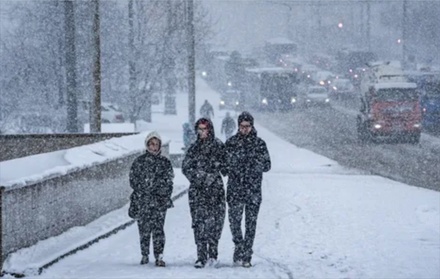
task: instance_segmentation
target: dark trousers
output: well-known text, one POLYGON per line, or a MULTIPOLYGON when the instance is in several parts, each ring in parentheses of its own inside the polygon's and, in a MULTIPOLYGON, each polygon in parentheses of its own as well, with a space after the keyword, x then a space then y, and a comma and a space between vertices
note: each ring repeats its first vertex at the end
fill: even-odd
POLYGON ((234 244, 235 244, 234 261, 241 260, 245 261, 250 262, 252 258, 253 251, 252 249, 256 233, 257 218, 259 213, 260 203, 248 203, 242 202, 235 201, 228 203, 229 207, 228 212, 230 227, 234 244), (242 231, 241 226, 243 211, 245 214, 245 233, 244 238, 242 231))
POLYGON ((195 242, 197 246, 197 255, 199 260, 206 261, 208 258, 217 259, 218 255, 218 245, 221 235, 224 223, 225 213, 225 203, 221 203, 210 206, 202 206, 192 207, 191 211, 193 220, 193 226, 195 242))
POLYGON ((149 255, 150 242, 151 236, 153 239, 153 247, 154 255, 157 260, 160 254, 163 254, 165 243, 164 223, 165 221, 166 211, 162 211, 152 210, 150 214, 146 214, 138 220, 138 226, 140 238, 141 253, 144 257, 149 255))

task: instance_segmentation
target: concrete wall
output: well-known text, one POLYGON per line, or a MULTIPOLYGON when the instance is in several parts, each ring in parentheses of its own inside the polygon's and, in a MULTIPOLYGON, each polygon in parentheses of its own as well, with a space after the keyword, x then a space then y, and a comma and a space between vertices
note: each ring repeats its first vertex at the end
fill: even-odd
MULTIPOLYGON (((87 224, 105 214, 121 207, 128 203, 131 190, 129 186, 129 169, 135 158, 142 153, 138 153, 80 170, 73 171, 60 176, 42 180, 32 184, 7 187, 0 186, 0 230, 0 246, 1 250, 0 257, 0 269, 8 254, 22 248, 34 245, 39 241, 60 234, 73 227, 87 224)), ((169 143, 164 143, 162 147, 162 155, 169 157, 169 143)))
POLYGON ((136 133, 99 133, 95 134, 29 134, 7 135, 0 135, 0 161, 4 161, 36 154, 45 153, 74 147, 93 143, 105 140, 110 138, 138 134, 136 133))
POLYGON ((10 187, 2 189, 1 206, 1 246, 3 259, 10 253, 24 247, 30 246, 43 239, 60 234, 71 227, 84 225, 111 211, 121 207, 127 203, 130 192, 128 177, 129 169, 134 159, 141 154, 136 154, 110 162, 77 171, 22 187, 10 187))

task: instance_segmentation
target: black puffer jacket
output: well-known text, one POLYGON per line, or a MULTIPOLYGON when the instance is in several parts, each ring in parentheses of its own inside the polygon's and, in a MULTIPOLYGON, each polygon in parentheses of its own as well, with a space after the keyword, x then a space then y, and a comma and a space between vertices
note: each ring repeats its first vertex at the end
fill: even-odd
POLYGON ((136 158, 131 167, 129 175, 130 187, 134 189, 133 195, 135 200, 139 201, 139 209, 141 215, 148 213, 151 209, 166 210, 171 207, 173 207, 171 197, 173 189, 173 184, 174 172, 170 160, 160 154, 154 155, 148 152, 136 158))
POLYGON ((190 183, 189 192, 189 200, 191 212, 193 217, 194 210, 202 208, 210 208, 218 206, 225 207, 225 191, 221 174, 226 175, 225 158, 224 145, 219 139, 215 138, 212 122, 206 118, 200 118, 195 125, 196 130, 201 121, 205 121, 209 123, 209 134, 208 138, 203 140, 198 137, 196 141, 189 147, 182 164, 182 173, 186 176, 190 183), (208 185, 207 175, 213 175, 215 178, 212 183, 208 185))
POLYGON ((248 136, 243 136, 238 133, 227 140, 225 144, 226 152, 226 160, 228 168, 227 199, 228 203, 234 201, 260 203, 262 198, 261 193, 262 173, 270 170, 271 166, 271 162, 268 150, 265 142, 261 138, 257 137, 257 132, 254 127, 248 136))

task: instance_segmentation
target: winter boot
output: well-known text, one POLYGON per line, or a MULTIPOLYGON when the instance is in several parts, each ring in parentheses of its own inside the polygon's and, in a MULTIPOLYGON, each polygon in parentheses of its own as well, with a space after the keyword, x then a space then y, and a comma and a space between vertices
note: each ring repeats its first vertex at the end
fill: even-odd
POLYGON ((207 257, 207 243, 201 243, 197 244, 197 252, 198 258, 194 266, 197 268, 202 268, 206 265, 207 257))
POLYGON ((252 267, 252 264, 248 261, 244 261, 242 265, 243 267, 248 268, 252 267))
POLYGON ((163 260, 163 255, 161 254, 156 258, 155 265, 158 267, 165 267, 166 265, 166 264, 163 260))
POLYGON ((200 259, 199 259, 195 262, 194 267, 197 268, 204 268, 206 263, 204 260, 200 259))
POLYGON ((233 259, 234 263, 238 265, 242 265, 243 261, 244 252, 243 250, 243 246, 241 245, 236 245, 234 250, 233 259))
POLYGON ((147 256, 142 256, 142 258, 140 262, 141 265, 144 265, 149 263, 149 257, 147 256))
POLYGON ((214 259, 216 260, 218 256, 218 244, 217 242, 213 242, 208 244, 208 258, 210 259, 214 259))

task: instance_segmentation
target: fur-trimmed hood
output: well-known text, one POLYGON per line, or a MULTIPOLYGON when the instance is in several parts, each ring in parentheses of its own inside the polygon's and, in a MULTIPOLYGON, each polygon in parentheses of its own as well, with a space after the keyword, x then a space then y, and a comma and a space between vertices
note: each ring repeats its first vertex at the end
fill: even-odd
POLYGON ((157 131, 153 131, 151 132, 147 135, 147 136, 145 140, 145 147, 147 151, 148 149, 148 142, 153 138, 155 138, 159 140, 160 144, 159 150, 159 154, 160 154, 162 146, 162 140, 160 136, 157 131))

